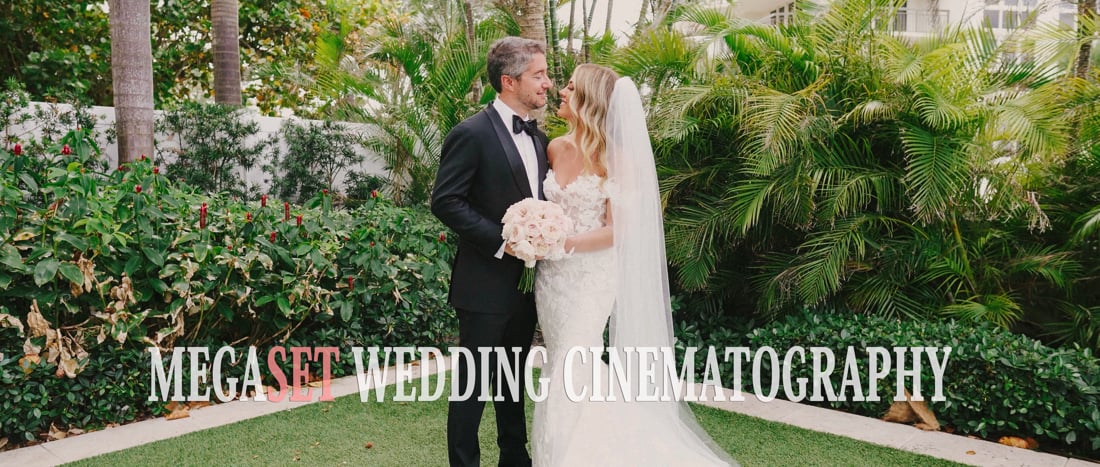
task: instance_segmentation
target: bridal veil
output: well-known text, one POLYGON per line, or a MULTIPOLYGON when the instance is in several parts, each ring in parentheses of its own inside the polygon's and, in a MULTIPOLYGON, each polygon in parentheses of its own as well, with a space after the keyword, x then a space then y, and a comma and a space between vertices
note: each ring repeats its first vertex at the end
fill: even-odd
MULTIPOLYGON (((608 177, 613 184, 612 215, 617 262, 618 290, 610 322, 610 346, 615 349, 650 347, 674 349, 674 342, 665 246, 662 207, 654 158, 639 90, 630 78, 622 77, 616 82, 610 100, 606 121, 608 177)), ((664 402, 640 402, 636 404, 661 413, 662 418, 678 421, 667 428, 670 436, 696 438, 703 449, 709 449, 717 459, 730 464, 736 464, 710 437, 698 424, 686 402, 672 400, 664 402)), ((641 378, 636 367, 630 369, 634 394, 667 394, 667 377, 661 369, 654 380, 641 378)))

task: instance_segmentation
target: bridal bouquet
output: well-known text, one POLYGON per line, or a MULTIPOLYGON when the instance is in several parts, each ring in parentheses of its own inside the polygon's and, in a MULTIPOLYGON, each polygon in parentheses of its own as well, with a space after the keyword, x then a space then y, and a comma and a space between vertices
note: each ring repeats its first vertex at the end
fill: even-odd
POLYGON ((565 240, 573 228, 573 223, 560 206, 552 202, 531 198, 527 198, 509 207, 502 220, 503 224, 502 237, 517 257, 525 262, 525 268, 518 288, 524 292, 532 292, 534 284, 534 268, 538 258, 548 257, 555 253, 564 251, 565 240))

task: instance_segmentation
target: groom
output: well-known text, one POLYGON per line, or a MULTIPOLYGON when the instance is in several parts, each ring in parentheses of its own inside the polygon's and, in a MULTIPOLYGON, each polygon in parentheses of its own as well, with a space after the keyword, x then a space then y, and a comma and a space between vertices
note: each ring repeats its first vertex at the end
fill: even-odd
POLYGON ((432 213, 458 234, 460 240, 453 267, 450 288, 450 303, 455 307, 459 320, 459 345, 473 352, 474 363, 460 358, 451 382, 458 385, 459 394, 472 394, 465 400, 450 402, 447 424, 448 452, 451 466, 480 466, 478 431, 485 403, 477 399, 483 390, 494 397, 498 388, 506 400, 494 402, 500 452, 499 466, 528 466, 532 463, 527 450, 523 376, 519 378, 518 400, 511 400, 512 388, 496 371, 498 363, 494 357, 484 366, 477 349, 499 347, 523 349, 518 357, 509 350, 505 368, 522 368, 532 340, 536 319, 534 297, 517 291, 523 265, 503 244, 501 219, 509 206, 527 197, 543 198, 542 182, 547 172, 547 138, 532 119, 532 112, 547 105, 547 91, 552 85, 547 75, 545 49, 541 42, 510 36, 491 44, 487 61, 488 79, 499 96, 490 106, 454 127, 444 141, 431 204, 432 213), (491 388, 481 388, 482 374, 488 371, 491 388))

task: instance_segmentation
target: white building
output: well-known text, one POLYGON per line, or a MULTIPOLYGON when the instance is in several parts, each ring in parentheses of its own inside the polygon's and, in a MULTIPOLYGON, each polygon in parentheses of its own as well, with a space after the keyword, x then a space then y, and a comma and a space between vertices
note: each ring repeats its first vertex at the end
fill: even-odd
MULTIPOLYGON (((895 16, 893 23, 893 30, 907 36, 916 37, 931 33, 945 26, 963 23, 969 26, 981 26, 986 21, 996 33, 1005 34, 1028 25, 1027 20, 1034 13, 1037 24, 1059 22, 1070 26, 1074 24, 1077 8, 1077 4, 1059 0, 908 0, 895 16)), ((735 4, 734 11, 740 17, 768 24, 783 24, 791 19, 795 3, 785 0, 743 0, 735 4)))

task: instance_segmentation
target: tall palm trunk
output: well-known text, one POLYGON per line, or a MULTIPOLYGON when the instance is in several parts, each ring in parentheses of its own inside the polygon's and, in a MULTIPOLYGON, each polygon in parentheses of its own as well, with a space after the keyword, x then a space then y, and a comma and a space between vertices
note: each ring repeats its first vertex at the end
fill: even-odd
POLYGON ((214 72, 214 81, 215 103, 238 107, 242 105, 241 84, 241 69, 239 49, 238 0, 211 0, 211 15, 213 36, 214 72))
POLYGON ((614 0, 608 0, 606 19, 604 33, 607 34, 611 33, 611 24, 613 8, 614 4, 614 0))
POLYGON ((583 28, 582 54, 584 63, 588 63, 591 61, 590 56, 590 45, 591 25, 596 5, 599 0, 592 0, 591 8, 588 9, 587 2, 582 2, 583 28))
POLYGON ((567 33, 568 39, 567 49, 570 56, 574 56, 575 52, 574 43, 575 22, 576 0, 570 0, 570 16, 567 33))
POLYGON ((636 32, 641 30, 646 21, 647 13, 649 8, 650 0, 642 0, 642 2, 639 11, 639 15, 635 30, 636 32))
MULTIPOLYGON (((475 25, 472 10, 471 0, 463 0, 464 18, 464 23, 467 46, 471 57, 475 57, 478 53, 477 40, 475 32, 475 25)), ((472 84, 472 99, 474 103, 479 102, 482 92, 482 86, 480 80, 475 80, 472 84)))
POLYGON ((522 37, 542 42, 546 42, 546 28, 544 20, 544 16, 546 12, 546 6, 543 0, 521 0, 519 3, 520 10, 518 14, 517 22, 520 27, 522 37))
POLYGON ((135 160, 141 155, 151 155, 153 151, 154 108, 150 11, 150 2, 146 0, 110 0, 109 24, 111 39, 112 80, 118 142, 118 163, 122 164, 135 160))
POLYGON ((1078 36, 1081 41, 1078 52, 1075 75, 1079 78, 1087 78, 1090 66, 1090 59, 1092 48, 1092 36, 1091 32, 1086 36, 1085 28, 1082 24, 1084 18, 1095 18, 1099 9, 1096 0, 1078 0, 1077 28, 1078 32, 1078 36))
POLYGON ((548 39, 549 51, 552 57, 552 62, 551 67, 553 71, 555 79, 561 79, 563 71, 561 61, 562 61, 561 52, 558 35, 559 24, 556 14, 559 5, 558 0, 549 0, 548 16, 549 24, 548 39))

